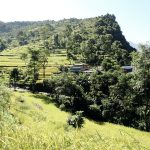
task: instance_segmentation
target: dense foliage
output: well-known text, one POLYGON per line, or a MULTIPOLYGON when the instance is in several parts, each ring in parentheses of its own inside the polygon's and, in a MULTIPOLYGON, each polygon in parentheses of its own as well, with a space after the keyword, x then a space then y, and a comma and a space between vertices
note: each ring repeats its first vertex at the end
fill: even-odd
POLYGON ((85 61, 91 64, 100 64, 103 59, 106 55, 113 56, 113 59, 117 60, 121 64, 128 64, 130 59, 129 54, 135 49, 131 47, 122 34, 119 24, 118 24, 114 15, 107 14, 103 16, 93 18, 85 19, 74 19, 76 18, 69 19, 65 19, 58 21, 54 21, 28 22, 14 22, 6 23, 0 22, 0 31, 3 43, 1 44, 0 49, 1 51, 7 47, 11 47, 10 48, 24 45, 44 43, 45 48, 49 50, 53 50, 61 48, 67 48, 68 59, 72 59, 85 61))
POLYGON ((132 63, 134 64, 134 72, 130 73, 123 72, 120 68, 110 61, 105 61, 112 64, 110 68, 104 66, 102 71, 98 70, 95 73, 89 74, 82 73, 78 74, 64 73, 58 76, 55 76, 48 80, 44 80, 44 88, 49 88, 49 92, 53 98, 55 103, 62 109, 75 113, 77 111, 83 111, 86 116, 99 121, 106 121, 133 127, 146 131, 150 131, 150 100, 149 95, 150 87, 149 80, 150 76, 149 67, 149 59, 150 45, 141 45, 142 52, 137 53, 137 52, 133 54, 133 59, 132 63))
MULTIPOLYGON (((72 112, 76 116, 73 116, 75 122, 78 117, 75 113, 78 111, 83 111, 83 115, 98 121, 106 121, 133 127, 150 132, 150 98, 149 94, 150 88, 150 73, 149 71, 150 65, 149 61, 150 45, 141 45, 141 52, 136 52, 135 49, 130 46, 123 35, 114 15, 108 14, 100 17, 85 19, 65 19, 57 22, 53 21, 35 22, 30 22, 0 23, 1 29, 0 51, 9 48, 26 45, 27 51, 21 55, 21 59, 25 61, 25 66, 22 85, 25 87, 28 79, 29 83, 29 87, 33 92, 38 91, 49 93, 53 100, 60 109, 72 112), (45 79, 45 71, 48 61, 48 55, 55 52, 58 49, 66 49, 67 57, 71 64, 73 59, 74 62, 86 62, 92 67, 96 68, 94 72, 89 74, 83 73, 76 74, 70 73, 67 66, 58 66, 61 72, 60 74, 51 76, 49 79, 45 79), (129 65, 132 63, 135 68, 133 73, 125 73, 121 68, 122 65, 129 65), (37 82, 39 78, 39 70, 43 69, 43 82, 37 82)), ((10 78, 15 86, 19 75, 18 69, 13 69, 10 74, 10 78)))
POLYGON ((150 112, 149 89, 150 91, 149 82, 149 74, 145 75, 147 76, 141 80, 141 75, 136 73, 132 74, 127 74, 119 71, 115 71, 111 72, 110 71, 104 72, 99 72, 99 71, 89 76, 84 74, 76 75, 66 74, 59 77, 55 77, 44 82, 46 86, 50 88, 49 92, 53 97, 55 102, 61 109, 73 112, 81 110, 84 111, 84 115, 98 121, 106 121, 133 127, 148 131, 150 131, 150 112))
POLYGON ((130 54, 131 52, 135 50, 135 49, 131 47, 122 34, 119 24, 118 24, 114 15, 106 14, 108 15, 101 16, 96 18, 93 24, 90 28, 80 23, 80 27, 75 27, 76 30, 68 30, 70 31, 68 35, 68 45, 67 47, 68 57, 74 59, 74 60, 78 59, 86 62, 87 63, 94 65, 100 65, 104 59, 106 57, 110 57, 114 60, 118 62, 119 65, 126 65, 130 64, 131 59, 130 54))

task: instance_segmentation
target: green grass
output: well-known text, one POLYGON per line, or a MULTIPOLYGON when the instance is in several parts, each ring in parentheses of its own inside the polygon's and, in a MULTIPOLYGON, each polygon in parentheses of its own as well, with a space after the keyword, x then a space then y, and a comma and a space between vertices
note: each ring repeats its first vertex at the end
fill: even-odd
MULTIPOLYGON (((19 56, 20 56, 22 51, 17 53, 16 52, 15 48, 14 50, 7 50, 3 52, 0 53, 1 54, 0 59, 0 66, 7 66, 5 67, 9 66, 7 67, 12 66, 10 67, 17 66, 25 66, 25 65, 24 61, 21 60, 19 56), (13 56, 10 56, 11 55, 13 56)), ((65 54, 55 53, 56 54, 51 54, 48 58, 48 62, 47 66, 52 66, 67 65, 69 64, 69 61, 67 59, 65 54)))
POLYGON ((3 133, 0 138, 0 143, 1 149, 15 150, 17 149, 30 150, 34 149, 47 150, 93 150, 129 150, 143 150, 150 149, 150 133, 140 131, 135 129, 109 123, 98 123, 85 119, 85 123, 82 129, 75 129, 67 125, 66 120, 70 114, 62 111, 56 107, 50 102, 50 98, 46 96, 37 94, 33 94, 28 92, 13 92, 12 99, 11 112, 16 118, 20 124, 18 125, 14 125, 12 124, 3 128, 3 133))

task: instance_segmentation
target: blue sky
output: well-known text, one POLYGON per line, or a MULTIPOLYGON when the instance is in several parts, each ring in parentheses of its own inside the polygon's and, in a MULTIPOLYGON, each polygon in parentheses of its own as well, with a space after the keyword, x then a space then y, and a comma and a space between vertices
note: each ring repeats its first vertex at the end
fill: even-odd
POLYGON ((139 42, 145 43, 146 41, 150 41, 150 0, 1 0, 0 19, 0 20, 5 22, 14 21, 24 21, 47 20, 58 20, 60 19, 73 17, 78 18, 86 18, 104 15, 107 13, 114 14, 120 26, 123 33, 128 41, 131 41, 137 43, 141 43, 139 42))

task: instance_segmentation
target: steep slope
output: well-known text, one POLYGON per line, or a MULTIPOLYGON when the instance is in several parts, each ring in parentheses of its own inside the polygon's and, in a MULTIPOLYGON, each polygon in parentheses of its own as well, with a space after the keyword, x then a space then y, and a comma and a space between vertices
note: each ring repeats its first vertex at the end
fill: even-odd
POLYGON ((20 124, 16 125, 11 124, 11 126, 6 126, 3 132, 3 136, 0 137, 0 147, 3 149, 44 149, 80 149, 84 150, 91 149, 109 149, 113 150, 128 149, 149 149, 150 145, 149 141, 150 135, 149 133, 139 131, 134 129, 108 123, 96 123, 92 121, 86 119, 84 127, 82 129, 76 130, 71 127, 67 125, 66 121, 69 115, 68 113, 61 111, 52 104, 50 98, 44 95, 38 94, 35 95, 24 91, 18 92, 13 92, 12 105, 11 113, 14 115, 20 124))

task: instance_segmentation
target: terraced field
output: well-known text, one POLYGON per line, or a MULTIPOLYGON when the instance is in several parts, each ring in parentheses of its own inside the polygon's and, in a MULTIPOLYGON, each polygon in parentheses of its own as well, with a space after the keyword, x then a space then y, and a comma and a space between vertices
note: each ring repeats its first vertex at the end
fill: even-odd
MULTIPOLYGON (((21 47, 23 48, 16 48, 12 50, 7 50, 0 53, 0 70, 4 69, 6 72, 7 73, 11 70, 16 67, 18 67, 22 69, 23 69, 27 66, 25 66, 25 62, 24 61, 20 59, 21 53, 23 53, 26 49, 26 47, 21 47)), ((69 65, 69 61, 67 59, 66 54, 66 50, 61 50, 61 51, 56 50, 55 53, 50 54, 49 59, 48 57, 48 62, 45 72, 46 70, 46 78, 50 76, 50 75, 54 73, 58 73, 59 71, 59 66, 62 65, 69 65)), ((42 79, 42 69, 40 69, 39 78, 40 79, 42 79)))

